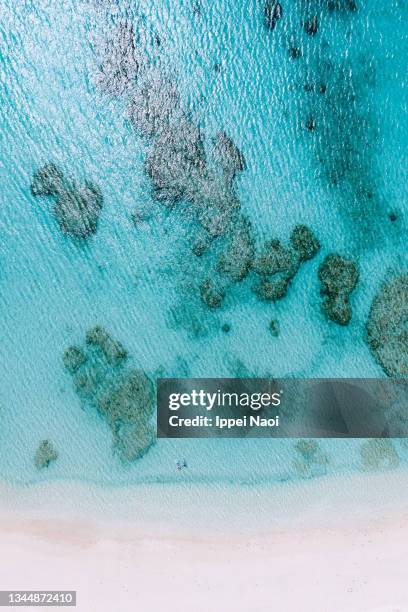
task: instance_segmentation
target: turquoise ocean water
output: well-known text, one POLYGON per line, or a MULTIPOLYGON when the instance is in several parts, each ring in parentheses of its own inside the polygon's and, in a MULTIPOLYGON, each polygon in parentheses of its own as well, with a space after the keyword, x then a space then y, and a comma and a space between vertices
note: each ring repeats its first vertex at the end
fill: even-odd
MULTIPOLYGON (((283 2, 283 17, 270 32, 263 21, 263 1, 145 0, 141 2, 82 0, 0 0, 0 366, 0 476, 9 482, 26 484, 46 479, 77 479, 109 485, 161 481, 269 482, 293 477, 293 441, 258 440, 160 441, 140 460, 126 466, 113 454, 110 430, 96 412, 82 409, 61 359, 66 346, 82 342, 86 330, 99 322, 127 347, 135 365, 154 375, 203 377, 264 375, 311 377, 384 377, 364 341, 364 327, 373 297, 389 272, 407 270, 407 108, 408 4, 403 0, 359 0, 356 12, 348 10, 346 1, 333 10, 325 0, 283 2), (232 288, 220 310, 204 309, 191 290, 198 267, 190 248, 191 221, 154 201, 144 167, 147 143, 131 127, 122 98, 109 96, 94 86, 102 44, 111 25, 122 16, 159 35, 160 51, 145 47, 145 54, 160 53, 161 62, 175 73, 182 96, 208 140, 220 129, 225 129, 245 154, 247 168, 236 181, 242 210, 251 220, 258 244, 272 236, 286 241, 294 224, 307 223, 323 245, 317 257, 301 267, 286 297, 273 305, 255 300, 249 278, 232 288), (31 196, 30 182, 39 165, 54 161, 71 177, 95 181, 105 198, 96 235, 81 243, 61 234, 49 200, 31 196), (321 312, 317 268, 327 253, 336 250, 359 261, 360 281, 352 297, 353 319, 345 329, 327 321, 321 312), (328 83, 334 92, 331 109, 313 98, 316 117, 326 125, 320 144, 304 125, 310 111, 310 89, 328 83), (52 438, 60 457, 48 470, 37 471, 32 460, 40 439, 52 438), (349 163, 348 180, 334 187, 327 179, 334 150, 340 150, 349 163), (302 15, 306 4, 319 16, 319 32, 311 38, 302 29, 302 15), (271 318, 280 320, 280 336, 273 338, 267 326, 271 318), (148 211, 144 221, 134 226, 132 212, 148 211), (176 461, 185 456, 189 469, 178 473, 176 461), (346 105, 340 125, 333 118, 339 105, 346 105), (290 59, 289 48, 301 48, 302 57, 290 59), (232 326, 228 335, 220 329, 225 322, 232 326)), ((329 458, 328 470, 333 473, 360 469, 359 441, 326 440, 321 443, 329 458)), ((408 453, 398 444, 401 460, 408 453)))

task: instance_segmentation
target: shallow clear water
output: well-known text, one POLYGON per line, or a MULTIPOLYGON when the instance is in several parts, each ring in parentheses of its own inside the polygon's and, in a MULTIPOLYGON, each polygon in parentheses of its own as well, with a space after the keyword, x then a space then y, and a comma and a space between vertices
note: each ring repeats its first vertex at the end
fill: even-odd
MULTIPOLYGON (((137 9, 124 2, 65 0, 61 2, 0 0, 0 128, 2 152, 0 158, 0 365, 0 474, 9 481, 27 483, 46 478, 75 478, 110 484, 160 480, 219 480, 223 482, 263 482, 293 477, 293 441, 160 441, 140 460, 125 466, 112 453, 109 428, 95 412, 82 410, 61 358, 67 345, 81 343, 87 329, 99 322, 127 347, 134 363, 153 377, 159 372, 173 376, 211 376, 292 375, 304 377, 384 376, 364 341, 364 327, 372 300, 388 271, 406 271, 407 191, 407 3, 401 0, 359 2, 358 12, 327 11, 326 2, 315 0, 321 26, 316 37, 307 36, 302 29, 302 0, 283 3, 284 16, 272 33, 264 27, 262 2, 202 1, 198 12, 193 1, 140 2, 137 9), (194 222, 154 201, 144 167, 147 141, 137 135, 127 119, 124 99, 107 95, 94 86, 102 45, 119 13, 160 36, 160 49, 144 49, 176 73, 181 96, 208 139, 224 128, 244 153, 247 167, 237 180, 239 200, 254 227, 257 244, 273 236, 287 241, 294 223, 308 223, 323 245, 317 257, 303 265, 285 298, 273 305, 256 301, 249 278, 231 288, 221 310, 204 309, 193 287, 206 265, 192 256, 190 240, 194 222), (71 177, 93 180, 102 190, 104 203, 96 235, 81 243, 61 234, 48 198, 34 198, 29 191, 32 176, 39 166, 53 160, 71 177), (353 319, 346 329, 328 322, 321 312, 317 269, 326 254, 334 249, 359 261, 361 279, 352 299, 353 319), (350 129, 339 128, 326 103, 305 90, 305 84, 332 83, 333 105, 349 104, 352 89, 355 104, 344 112, 350 129), (32 459, 40 439, 52 438, 61 456, 48 470, 37 471, 32 459), (349 164, 345 180, 333 187, 327 178, 340 154, 349 164), (316 116, 321 136, 312 134, 303 126, 311 111, 316 116), (141 208, 150 211, 147 220, 135 227, 130 215, 141 208), (281 334, 275 339, 267 328, 271 318, 279 319, 281 334), (180 475, 174 466, 181 455, 186 457, 190 467, 180 475), (302 58, 289 59, 289 46, 300 46, 302 58), (221 331, 223 322, 232 325, 229 335, 221 331), (396 223, 387 218, 392 210, 399 214, 396 223)), ((330 472, 360 469, 359 442, 325 440, 330 472)))

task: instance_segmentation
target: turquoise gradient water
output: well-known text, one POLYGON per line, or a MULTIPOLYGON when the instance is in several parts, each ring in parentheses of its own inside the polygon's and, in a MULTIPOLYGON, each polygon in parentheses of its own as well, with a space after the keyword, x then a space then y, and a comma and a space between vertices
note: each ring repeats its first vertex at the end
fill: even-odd
MULTIPOLYGON (((86 329, 100 322, 128 348, 134 363, 153 377, 159 372, 169 376, 246 376, 267 374, 307 377, 382 376, 364 341, 364 326, 373 296, 388 272, 406 270, 407 200, 407 3, 401 0, 360 2, 358 13, 327 13, 317 37, 308 38, 301 28, 301 2, 284 3, 284 18, 271 33, 263 26, 262 2, 202 1, 200 15, 193 11, 193 1, 146 1, 136 3, 100 1, 0 0, 0 367, 0 476, 11 482, 30 483, 42 479, 81 479, 104 484, 163 481, 271 482, 292 477, 292 441, 159 441, 143 459, 125 467, 112 453, 110 430, 96 414, 82 410, 61 360, 66 346, 82 342, 86 329), (182 95, 208 139, 224 128, 244 152, 248 167, 238 180, 239 201, 254 226, 258 244, 271 236, 287 240, 294 223, 310 224, 323 246, 317 258, 303 265, 286 298, 273 305, 257 302, 250 290, 250 279, 233 288, 219 312, 205 310, 190 289, 199 265, 191 259, 189 222, 155 202, 143 167, 147 143, 137 136, 126 119, 123 99, 110 99, 93 85, 105 35, 120 12, 143 23, 161 36, 161 61, 175 70, 182 95), (310 102, 304 87, 312 78, 327 76, 346 65, 352 72, 357 104, 349 119, 367 126, 366 141, 354 141, 350 161, 364 157, 362 180, 373 195, 370 205, 356 193, 355 177, 341 187, 330 186, 316 158, 316 144, 303 126, 310 102), (34 170, 52 160, 70 176, 93 179, 103 191, 104 205, 97 234, 81 245, 62 234, 53 216, 50 201, 31 197, 29 186, 34 170), (346 329, 327 322, 321 313, 317 269, 322 258, 333 249, 359 260, 361 281, 353 297, 353 320, 346 329), (38 472, 32 463, 35 449, 42 438, 51 438, 60 452, 59 460, 46 471, 38 472), (135 228, 130 215, 137 209, 149 210, 148 219, 135 228), (288 46, 301 45, 304 54, 300 60, 288 60, 288 46), (267 327, 271 318, 280 320, 280 338, 273 338, 267 327), (178 474, 176 460, 186 456, 189 468, 178 474), (229 335, 220 331, 223 322, 232 325, 229 335), (387 215, 396 210, 399 219, 392 224, 387 215), (332 63, 322 74, 322 58, 332 63)), ((359 469, 359 441, 324 441, 331 473, 359 469)))

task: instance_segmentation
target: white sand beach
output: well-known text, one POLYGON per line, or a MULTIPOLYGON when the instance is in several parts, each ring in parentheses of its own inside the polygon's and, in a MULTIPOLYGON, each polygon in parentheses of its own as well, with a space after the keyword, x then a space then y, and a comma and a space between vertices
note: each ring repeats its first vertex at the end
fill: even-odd
POLYGON ((405 612, 408 608, 408 582, 406 578, 406 551, 408 540, 408 475, 402 471, 389 473, 327 478, 295 485, 281 485, 260 489, 230 487, 230 491, 202 487, 151 486, 109 490, 69 483, 47 484, 26 489, 1 486, 0 569, 2 589, 60 589, 77 591, 77 608, 80 612, 195 611, 376 612, 405 612))

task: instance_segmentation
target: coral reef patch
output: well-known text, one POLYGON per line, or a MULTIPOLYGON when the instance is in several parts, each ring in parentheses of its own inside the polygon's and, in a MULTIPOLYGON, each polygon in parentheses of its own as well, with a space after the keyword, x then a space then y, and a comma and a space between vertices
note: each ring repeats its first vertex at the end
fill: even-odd
MULTIPOLYGON (((170 72, 147 58, 142 62, 138 59, 142 52, 134 28, 121 23, 118 32, 112 34, 112 39, 105 47, 102 72, 109 75, 107 87, 102 87, 105 91, 121 94, 126 101, 128 118, 138 134, 148 139, 145 169, 151 185, 153 197, 162 204, 185 219, 196 224, 197 229, 193 231, 192 251, 198 258, 212 250, 214 239, 226 236, 224 253, 216 249, 218 260, 213 267, 220 275, 233 282, 241 281, 248 273, 253 255, 254 245, 249 221, 240 214, 240 203, 236 192, 235 179, 246 167, 245 156, 225 130, 219 130, 213 139, 207 141, 202 130, 183 103, 176 79, 170 72), (122 79, 123 63, 130 63, 132 67, 132 84, 130 88, 122 79), (126 40, 130 50, 126 55, 123 44, 126 40)), ((212 308, 221 302, 221 295, 216 296, 210 289, 209 279, 203 279, 200 288, 200 293, 205 302, 212 308)), ((210 280, 210 284, 218 284, 215 278, 210 280)))
POLYGON ((317 34, 318 30, 318 17, 319 16, 315 15, 305 21, 303 25, 305 32, 310 36, 314 36, 317 34))
POLYGON ((34 458, 34 462, 35 466, 39 469, 48 468, 50 464, 58 458, 58 453, 51 441, 46 439, 41 441, 36 451, 34 458))
POLYGON ((262 300, 275 302, 286 295, 290 284, 298 271, 301 264, 315 256, 320 248, 319 242, 311 230, 307 226, 299 225, 292 230, 290 238, 290 246, 284 246, 279 240, 275 239, 266 242, 260 254, 254 259, 253 269, 261 279, 253 288, 254 293, 262 300))
POLYGON ((319 268, 318 274, 321 285, 321 294, 326 297, 323 302, 323 311, 327 318, 336 323, 344 326, 349 324, 351 319, 352 313, 350 302, 350 296, 357 284, 359 277, 357 265, 352 261, 334 253, 335 254, 329 254, 321 264, 319 268))
POLYGON ((298 252, 300 261, 306 261, 313 258, 316 255, 320 248, 320 244, 318 240, 311 230, 306 225, 298 225, 293 228, 290 238, 290 241, 294 249, 298 252))
POLYGON ((104 92, 111 95, 120 95, 124 94, 136 79, 143 64, 144 60, 143 55, 138 53, 135 42, 135 29, 133 25, 127 21, 120 21, 112 31, 106 41, 102 61, 95 79, 96 85, 104 92))
POLYGON ((279 321, 275 320, 277 319, 271 319, 269 323, 269 330, 272 336, 274 337, 278 337, 280 333, 280 328, 279 321))
POLYGON ((114 449, 122 460, 129 461, 142 457, 155 441, 155 432, 151 422, 154 407, 152 382, 144 372, 138 369, 127 367, 128 354, 125 348, 102 327, 98 325, 87 331, 84 347, 71 346, 66 349, 63 358, 64 366, 73 378, 74 386, 82 405, 95 408, 111 429, 114 449))
POLYGON ((75 238, 83 239, 96 233, 103 200, 102 194, 98 186, 87 180, 81 185, 65 178, 63 172, 52 162, 36 170, 31 183, 31 194, 37 197, 55 197, 55 202, 53 212, 63 233, 75 238))
POLYGON ((365 441, 361 446, 360 452, 361 456, 362 466, 364 470, 389 469, 397 467, 399 463, 399 456, 392 440, 385 438, 376 438, 365 441))
POLYGON ((296 455, 293 464, 297 477, 298 476, 305 479, 323 475, 326 473, 329 460, 327 455, 321 448, 318 442, 313 439, 302 439, 294 444, 294 448, 296 455))
POLYGON ((203 302, 210 308, 216 308, 220 307, 225 297, 225 293, 222 288, 217 287, 212 279, 208 278, 200 285, 200 294, 203 302))
POLYGON ((283 12, 282 5, 274 0, 266 0, 264 7, 264 18, 265 24, 268 29, 272 31, 274 30, 278 21, 282 18, 283 12))
POLYGON ((238 282, 244 279, 248 274, 252 264, 255 252, 255 246, 250 221, 245 217, 240 215, 230 229, 228 236, 228 243, 219 258, 217 268, 220 274, 227 277, 234 282, 238 282))
POLYGON ((384 283, 372 303, 366 327, 366 338, 372 353, 387 375, 391 377, 407 377, 408 373, 408 274, 402 274, 384 283))
MULTIPOLYGON (((242 211, 236 185, 237 178, 246 168, 246 157, 228 133, 221 128, 213 138, 208 139, 194 114, 185 105, 175 76, 159 61, 155 62, 148 56, 140 60, 142 49, 134 27, 120 22, 119 27, 105 47, 102 73, 109 76, 103 89, 123 96, 130 122, 138 134, 147 139, 145 170, 151 184, 153 197, 170 211, 189 223, 191 235, 191 252, 202 262, 195 268, 198 281, 191 284, 204 305, 212 311, 220 308, 232 284, 241 282, 252 272, 258 277, 252 288, 255 295, 262 301, 276 302, 285 296, 301 265, 314 257, 320 249, 320 243, 310 228, 300 224, 293 228, 288 246, 275 239, 269 240, 258 250, 250 221, 242 211), (130 75, 132 83, 124 82, 122 72, 130 75), (124 40, 130 49, 125 53, 124 40)), ((333 78, 333 65, 324 62, 316 68, 310 91, 319 95, 310 102, 306 123, 310 132, 321 130, 320 123, 325 126, 324 136, 319 133, 317 143, 331 142, 336 131, 335 151, 345 131, 349 132, 355 118, 348 102, 355 89, 349 82, 351 71, 340 66, 333 78), (332 100, 337 110, 339 99, 347 116, 331 120, 331 104, 319 101, 322 96, 332 100), (332 82, 328 97, 326 81, 334 80, 339 84, 332 82)), ((347 325, 351 317, 349 297, 358 278, 358 272, 348 260, 342 260, 344 271, 340 270, 341 262, 329 258, 319 272, 325 298, 324 309, 328 318, 342 325, 347 325), (338 279, 338 286, 333 288, 335 274, 350 278, 338 279)), ((320 15, 323 10, 340 11, 345 7, 340 5, 311 7, 300 23, 313 38, 320 27, 320 15)), ((267 0, 264 5, 264 21, 269 30, 273 30, 283 14, 281 3, 267 0)), ((354 156, 347 167, 355 166, 354 156)), ((341 179, 336 168, 335 182, 341 179)), ((322 159, 328 156, 322 152, 322 159)))

